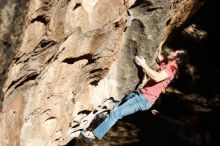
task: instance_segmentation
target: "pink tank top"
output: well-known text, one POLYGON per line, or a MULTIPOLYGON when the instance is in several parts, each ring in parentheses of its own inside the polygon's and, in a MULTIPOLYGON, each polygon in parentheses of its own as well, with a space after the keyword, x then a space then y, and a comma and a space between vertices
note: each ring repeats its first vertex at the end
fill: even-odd
POLYGON ((164 70, 165 71, 168 73, 168 78, 160 82, 156 82, 150 78, 147 83, 141 91, 142 91, 144 95, 148 100, 150 102, 153 104, 158 98, 162 92, 165 92, 165 89, 174 77, 176 73, 178 68, 176 62, 177 61, 172 61, 172 62, 167 64, 163 63, 161 63, 160 67, 159 72, 164 70))

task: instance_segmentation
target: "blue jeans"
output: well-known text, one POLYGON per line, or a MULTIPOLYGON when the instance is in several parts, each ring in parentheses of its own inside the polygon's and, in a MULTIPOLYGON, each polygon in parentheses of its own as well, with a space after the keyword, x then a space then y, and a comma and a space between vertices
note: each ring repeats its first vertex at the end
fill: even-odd
POLYGON ((125 102, 121 105, 120 105, 112 110, 109 115, 97 128, 92 131, 95 136, 99 139, 103 139, 102 138, 109 130, 117 121, 125 116, 132 114, 138 111, 144 111, 149 109, 152 105, 144 96, 144 95, 138 92, 133 92, 128 95, 124 97, 125 102))

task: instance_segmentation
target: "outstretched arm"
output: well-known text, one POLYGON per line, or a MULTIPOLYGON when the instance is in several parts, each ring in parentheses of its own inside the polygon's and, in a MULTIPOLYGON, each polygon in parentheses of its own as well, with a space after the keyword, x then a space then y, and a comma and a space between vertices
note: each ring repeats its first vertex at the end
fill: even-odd
POLYGON ((168 78, 168 73, 165 71, 163 71, 159 72, 155 71, 149 67, 146 63, 144 58, 142 57, 140 57, 136 56, 135 59, 136 64, 142 67, 145 73, 155 81, 155 82, 159 82, 164 80, 168 78))

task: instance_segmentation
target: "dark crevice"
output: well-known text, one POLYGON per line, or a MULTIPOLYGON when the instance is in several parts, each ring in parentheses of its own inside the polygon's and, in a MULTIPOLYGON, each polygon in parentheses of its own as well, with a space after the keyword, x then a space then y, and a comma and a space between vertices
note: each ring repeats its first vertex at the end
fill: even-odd
POLYGON ((72 121, 74 122, 70 122, 69 125, 70 128, 75 128, 81 125, 80 124, 78 121, 72 121))
POLYGON ((136 0, 136 2, 129 8, 142 7, 148 7, 153 5, 154 4, 150 1, 146 0, 136 0))
POLYGON ((90 85, 97 86, 99 82, 101 79, 97 79, 99 80, 92 81, 90 84, 90 85))
MULTIPOLYGON (((101 73, 96 73, 98 74, 94 74, 93 76, 91 76, 88 78, 86 79, 94 79, 92 80, 94 81, 90 82, 90 85, 97 86, 99 82, 102 78, 102 74, 101 73)), ((93 71, 95 70, 91 71, 94 73, 99 71, 97 70, 93 71)), ((91 73, 91 72, 90 71, 90 73, 91 73)))
POLYGON ((57 44, 58 43, 52 40, 46 40, 44 39, 40 41, 38 45, 35 49, 34 52, 35 54, 33 55, 36 55, 36 52, 38 54, 46 50, 46 48, 52 47, 53 46, 57 44))
POLYGON ((88 114, 92 112, 93 111, 88 110, 84 110, 79 112, 78 111, 77 115, 84 114, 88 115, 88 114))
POLYGON ((77 124, 73 126, 70 128, 75 128, 80 126, 80 124, 77 124))
POLYGON ((113 99, 115 98, 111 97, 107 99, 103 102, 109 101, 107 100, 111 100, 113 103, 118 103, 120 101, 113 99))
POLYGON ((25 83, 29 81, 34 80, 37 78, 38 74, 32 74, 34 75, 30 75, 24 80, 17 85, 16 84, 15 89, 21 86, 25 83))
POLYGON ((41 113, 41 115, 49 111, 51 111, 51 109, 49 109, 45 110, 45 111, 41 113))
POLYGON ((45 122, 49 120, 56 119, 56 117, 52 116, 53 117, 49 117, 49 118, 45 120, 45 122))
POLYGON ((83 59, 88 60, 88 63, 86 65, 94 63, 97 58, 95 58, 94 59, 93 54, 89 54, 91 53, 87 54, 77 57, 73 58, 74 57, 64 59, 62 62, 69 64, 73 64, 78 61, 81 60, 85 60, 83 59))
POLYGON ((55 56, 54 54, 52 57, 47 60, 45 64, 50 64, 54 58, 55 56))
POLYGON ((104 76, 109 69, 107 68, 101 69, 103 68, 97 68, 99 69, 95 69, 91 71, 90 72, 90 73, 95 75, 90 76, 88 79, 96 79, 91 82, 90 81, 90 85, 97 86, 99 82, 103 77, 103 74, 104 76), (95 74, 93 73, 97 73, 95 74))
POLYGON ((46 25, 46 23, 47 25, 49 21, 49 17, 46 15, 40 15, 38 16, 30 21, 32 22, 30 23, 33 23, 37 21, 38 22, 40 22, 46 25))
POLYGON ((131 6, 130 9, 134 8, 138 10, 139 12, 144 13, 151 12, 159 9, 163 9, 163 7, 156 7, 152 5, 154 4, 150 1, 146 0, 138 0, 134 3, 135 4, 131 6))
POLYGON ((6 92, 14 85, 18 82, 24 78, 22 77, 18 79, 11 82, 11 83, 8 87, 6 91, 6 92))
POLYGON ((69 123, 69 127, 73 127, 74 126, 73 123, 78 123, 74 125, 80 125, 80 123, 75 121, 74 121, 69 123))
POLYGON ((131 16, 130 12, 128 11, 127 10, 127 15, 130 16, 131 16))
POLYGON ((76 94, 73 90, 72 93, 75 97, 76 95, 76 94))
POLYGON ((170 24, 171 20, 171 18, 166 21, 166 26, 168 26, 170 24))
POLYGON ((103 106, 102 109, 108 109, 107 106, 103 106))
POLYGON ((74 97, 72 100, 73 103, 76 103, 76 101, 74 97))
POLYGON ((79 123, 79 122, 74 120, 73 122, 75 123, 79 123))
POLYGON ((12 44, 8 41, 3 41, 3 45, 7 48, 13 47, 12 46, 12 44))
POLYGON ((57 60, 60 53, 61 55, 62 53, 65 49, 65 47, 63 47, 62 50, 55 54, 54 59, 55 60, 57 60))
POLYGON ((28 58, 29 56, 25 54, 15 60, 16 62, 14 63, 18 64, 20 63, 24 64, 29 61, 30 58, 28 58), (22 57, 23 57, 25 59, 22 59, 22 57), (26 56, 24 57, 22 56, 26 56))
POLYGON ((94 109, 93 114, 95 114, 99 111, 97 110, 95 110, 94 109))
POLYGON ((114 23, 114 27, 117 28, 120 26, 120 22, 119 21, 114 23))
POLYGON ((74 10, 81 6, 81 3, 76 3, 76 4, 73 9, 74 10))
POLYGON ((39 44, 40 47, 43 48, 52 46, 56 44, 56 42, 51 40, 46 40, 45 39, 41 40, 41 42, 39 44))
POLYGON ((99 69, 95 69, 91 71, 90 70, 90 74, 94 74, 92 73, 103 71, 103 69, 101 68, 97 68, 99 69))
POLYGON ((24 55, 24 53, 18 57, 14 57, 14 63, 17 63, 24 55))
POLYGON ((159 9, 164 9, 161 7, 152 7, 154 8, 149 8, 148 7, 147 12, 151 12, 159 9))
POLYGON ((33 54, 30 56, 36 56, 47 50, 47 48, 49 48, 57 44, 58 43, 52 40, 46 40, 44 39, 42 40, 41 41, 35 49, 33 54))
MULTIPOLYGON (((24 64, 28 62, 30 58, 26 58, 23 62, 22 60, 23 64, 24 64)), ((19 63, 20 63, 20 62, 19 61, 19 63)))
POLYGON ((42 2, 46 5, 48 5, 50 3, 48 2, 42 2))
POLYGON ((35 108, 37 109, 33 109, 35 110, 29 114, 25 119, 25 121, 29 120, 32 116, 40 112, 37 112, 42 108, 35 108))
POLYGON ((120 27, 120 26, 125 24, 127 22, 122 19, 118 20, 120 21, 114 22, 114 24, 113 24, 116 29, 120 27))

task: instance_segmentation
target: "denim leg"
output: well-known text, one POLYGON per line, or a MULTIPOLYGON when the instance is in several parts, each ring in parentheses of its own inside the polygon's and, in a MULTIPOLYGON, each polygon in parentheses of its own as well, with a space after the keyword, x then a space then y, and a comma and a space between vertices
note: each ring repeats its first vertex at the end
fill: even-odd
POLYGON ((148 110, 152 105, 152 104, 148 102, 146 98, 141 94, 137 93, 135 93, 135 95, 124 103, 124 104, 121 105, 112 110, 109 115, 96 129, 92 131, 95 136, 99 139, 101 139, 109 130, 117 121, 123 117, 134 113, 138 111, 148 110))
POLYGON ((124 97, 124 98, 122 99, 126 101, 132 98, 136 93, 135 92, 131 92, 131 93, 124 97))
POLYGON ((129 93, 126 97, 125 95, 120 102, 116 104, 115 108, 116 107, 117 107, 124 103, 125 102, 133 97, 136 93, 134 92, 129 93))

